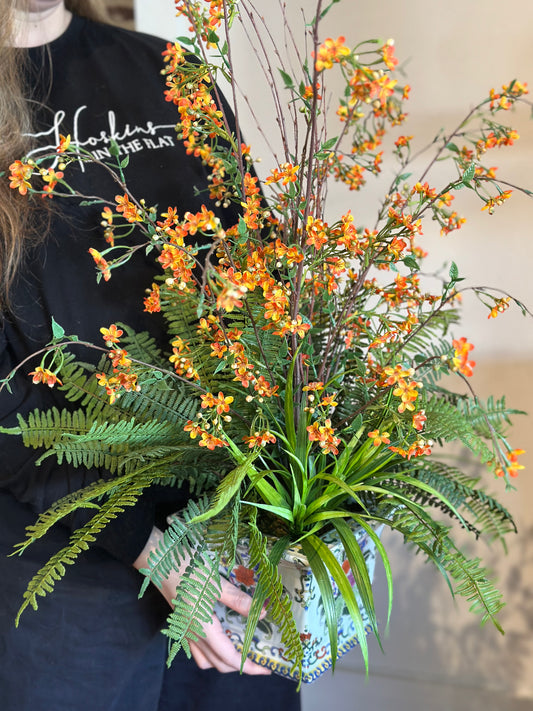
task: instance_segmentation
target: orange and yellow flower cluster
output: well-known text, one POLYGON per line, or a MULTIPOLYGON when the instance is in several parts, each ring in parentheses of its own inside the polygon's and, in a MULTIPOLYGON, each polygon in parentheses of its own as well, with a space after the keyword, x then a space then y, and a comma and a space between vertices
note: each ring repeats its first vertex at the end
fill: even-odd
POLYGON ((468 360, 470 351, 474 349, 474 345, 468 342, 464 336, 459 339, 455 339, 451 342, 454 348, 454 354, 452 360, 454 370, 468 377, 472 376, 474 367, 476 363, 473 361, 468 360))
POLYGON ((345 40, 345 36, 340 36, 335 40, 328 37, 320 46, 316 54, 315 65, 317 72, 321 72, 326 69, 331 69, 334 63, 340 63, 351 54, 351 50, 344 44, 345 40))
POLYGON ((109 398, 109 401, 112 405, 120 396, 120 391, 140 391, 140 387, 138 383, 138 376, 132 369, 132 360, 128 357, 128 353, 125 349, 117 347, 123 332, 116 324, 111 324, 108 328, 104 327, 100 329, 105 345, 110 348, 109 357, 113 367, 113 375, 110 376, 104 372, 96 374, 99 385, 104 388, 109 398))

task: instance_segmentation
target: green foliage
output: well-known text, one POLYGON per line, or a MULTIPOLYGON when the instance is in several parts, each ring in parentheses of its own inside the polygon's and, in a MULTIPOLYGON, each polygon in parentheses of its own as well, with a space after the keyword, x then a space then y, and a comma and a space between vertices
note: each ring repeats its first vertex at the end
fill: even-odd
POLYGON ((198 319, 196 308, 191 300, 186 300, 185 296, 177 296, 168 292, 163 285, 161 289, 162 299, 169 298, 164 303, 162 311, 166 321, 169 335, 176 334, 188 344, 192 359, 196 356, 195 365, 207 390, 216 392, 216 382, 213 378, 215 366, 214 360, 209 353, 202 352, 199 348, 198 319))
POLYGON ((483 623, 490 619, 499 631, 503 631, 496 617, 503 607, 502 596, 490 580, 487 571, 480 566, 479 559, 468 559, 458 550, 448 534, 450 528, 437 522, 413 507, 407 505, 395 511, 392 520, 392 526, 403 534, 405 541, 424 552, 448 580, 451 591, 466 598, 471 604, 471 610, 480 614, 483 623))
POLYGON ((471 603, 470 610, 480 615, 482 624, 490 620, 500 632, 504 633, 500 624, 495 617, 504 607, 501 593, 495 588, 493 583, 489 578, 489 572, 481 566, 479 558, 468 559, 459 551, 451 547, 443 557, 442 563, 455 582, 455 593, 460 595, 471 603))
POLYGON ((211 622, 215 601, 220 596, 219 563, 219 554, 210 554, 206 542, 206 524, 195 522, 207 508, 207 501, 205 498, 196 503, 191 500, 178 517, 174 516, 155 550, 150 553, 148 560, 148 568, 140 571, 146 576, 140 592, 141 597, 151 582, 160 588, 164 580, 177 568, 183 571, 175 595, 173 611, 168 618, 168 627, 162 632, 171 639, 168 661, 169 666, 176 654, 182 648, 190 658, 190 643, 205 636, 204 627, 211 622))
POLYGON ((485 404, 478 398, 474 401, 467 399, 463 399, 459 401, 459 407, 464 414, 469 420, 474 431, 481 437, 489 439, 493 436, 494 432, 500 434, 504 434, 506 430, 512 423, 512 416, 527 414, 524 412, 513 408, 509 408, 506 404, 505 395, 499 399, 490 396, 485 404))
MULTIPOLYGON (((444 462, 429 459, 422 468, 415 461, 412 468, 414 476, 438 491, 441 495, 455 507, 461 510, 463 515, 469 522, 469 527, 478 535, 486 536, 489 541, 499 540, 505 548, 505 536, 512 532, 516 532, 516 526, 511 515, 503 505, 485 491, 480 477, 469 476, 457 468, 444 462)), ((420 491, 416 499, 420 502, 444 509, 445 513, 453 518, 454 514, 442 501, 420 491)))
POLYGON ((176 427, 195 417, 198 411, 198 402, 191 395, 190 389, 184 384, 176 383, 171 387, 164 381, 155 380, 148 385, 143 384, 140 392, 124 392, 120 399, 120 406, 125 411, 134 415, 139 420, 156 420, 174 425, 174 432, 176 427))
POLYGON ((223 553, 227 558, 229 569, 233 568, 235 560, 237 546, 238 542, 241 537, 240 532, 241 506, 240 497, 236 495, 231 509, 229 519, 224 527, 225 535, 221 549, 223 553))
POLYGON ((207 501, 201 498, 198 502, 190 501, 187 506, 181 513, 180 518, 174 515, 155 551, 151 552, 148 560, 149 568, 140 570, 146 577, 141 588, 140 596, 143 595, 150 582, 154 583, 157 587, 161 587, 162 580, 168 576, 175 566, 180 567, 185 560, 193 557, 194 551, 199 548, 203 549, 203 543, 206 527, 204 523, 191 523, 192 519, 204 512, 207 508, 207 501))
POLYGON ((277 567, 283 548, 288 544, 288 540, 271 553, 271 557, 267 553, 267 540, 258 528, 255 522, 255 516, 249 522, 250 566, 258 569, 258 582, 254 595, 253 604, 250 612, 243 642, 242 657, 242 664, 244 664, 261 610, 266 601, 268 608, 269 614, 279 628, 285 654, 293 663, 293 670, 297 670, 299 679, 301 674, 303 657, 303 650, 301 640, 292 615, 290 599, 284 589, 280 574, 277 567))
POLYGON ((494 459, 494 451, 486 442, 485 438, 479 435, 471 420, 457 408, 456 404, 449 402, 447 398, 433 396, 428 401, 425 408, 427 417, 426 428, 426 436, 447 442, 460 441, 484 463, 491 463, 494 459))
POLYGON ((110 406, 109 400, 104 391, 99 385, 95 377, 95 372, 102 372, 109 369, 109 361, 104 355, 100 360, 97 367, 77 360, 75 354, 63 351, 64 360, 61 369, 61 378, 64 384, 58 387, 64 394, 68 401, 77 403, 86 410, 86 415, 96 418, 100 416, 104 420, 115 420, 118 412, 110 406))
POLYGON ((228 473, 220 483, 217 488, 214 494, 209 511, 198 516, 194 521, 203 521, 214 517, 222 512, 240 491, 242 483, 247 475, 249 475, 251 465, 258 453, 252 453, 242 462, 228 473))
POLYGON ((283 367, 287 353, 280 341, 271 331, 261 329, 267 324, 264 318, 261 298, 252 294, 248 300, 246 311, 233 311, 224 316, 228 329, 237 329, 242 332, 241 340, 250 350, 254 357, 254 361, 259 364, 268 363, 271 371, 283 372, 283 367))
MULTIPOLYGON (((424 219, 446 235, 464 222, 450 206, 455 192, 466 187, 490 212, 511 193, 482 162, 485 151, 514 137, 494 114, 520 100, 526 87, 515 81, 480 102, 450 134, 440 133, 433 143, 434 153, 417 180, 411 160, 425 152, 411 149, 411 137, 401 136, 393 145, 398 167, 371 223, 356 226, 351 211, 336 216, 325 204, 332 179, 357 192, 369 176, 380 172, 382 136, 405 119, 402 103, 408 92, 392 75, 396 62, 391 44, 368 39, 350 50, 340 37, 319 47, 319 22, 339 0, 319 4, 303 30, 313 33, 314 53, 297 64, 277 47, 267 22, 255 22, 254 6, 227 0, 226 30, 240 7, 255 47, 265 47, 262 27, 277 59, 280 82, 266 69, 266 88, 290 90, 290 103, 273 97, 286 163, 272 165, 267 189, 261 194, 232 116, 220 119, 209 100, 178 116, 177 136, 193 139, 210 181, 197 194, 214 193, 216 206, 237 207, 234 225, 224 224, 207 203, 197 215, 170 207, 165 214, 132 195, 130 221, 123 206, 107 213, 110 232, 123 239, 96 260, 102 276, 127 262, 139 247, 160 256, 149 310, 161 310, 166 326, 169 354, 148 334, 121 324, 122 338, 102 356, 97 367, 72 355, 88 347, 53 321, 53 340, 33 375, 35 381, 58 386, 69 407, 32 413, 16 427, 0 431, 22 437, 25 444, 62 463, 98 470, 97 481, 54 504, 29 530, 20 552, 67 515, 96 513, 31 582, 22 609, 50 591, 76 557, 124 507, 133 505, 144 488, 155 483, 188 488, 202 503, 189 505, 182 520, 174 520, 150 560, 141 594, 150 582, 160 585, 176 567, 184 570, 166 632, 171 640, 170 658, 203 636, 219 591, 218 562, 222 555, 234 562, 238 540, 248 534, 253 563, 260 571, 242 653, 246 655, 265 600, 282 633, 286 653, 301 673, 302 648, 276 566, 289 546, 300 545, 318 582, 334 660, 337 652, 337 621, 344 606, 354 622, 366 666, 369 661, 361 608, 378 633, 372 588, 364 557, 349 527, 354 521, 366 531, 383 560, 391 600, 392 576, 387 554, 373 527, 379 523, 401 531, 406 541, 428 557, 482 618, 494 621, 503 603, 476 557, 468 560, 451 541, 453 526, 500 541, 515 528, 511 515, 485 488, 484 481, 430 455, 435 445, 454 443, 508 483, 520 467, 505 434, 516 412, 492 397, 482 404, 469 384, 471 343, 451 333, 459 321, 459 292, 472 291, 494 314, 519 301, 487 287, 465 287, 457 264, 435 274, 438 293, 422 291, 424 253, 417 243, 424 219), (320 535, 329 529, 341 540, 355 580, 355 590, 320 535), (329 135, 327 80, 338 69, 343 83, 335 114, 341 121, 329 135), (467 394, 456 392, 443 377, 456 375, 467 394), (301 126, 292 137, 285 128, 301 126)), ((196 35, 185 41, 193 56, 169 47, 164 71, 174 101, 210 94, 218 71, 233 82, 229 40, 199 5, 184 3, 196 35), (205 62, 204 42, 218 46, 219 61, 205 62)), ((125 185, 128 159, 119 160, 115 142, 109 169, 125 185)), ((24 166, 25 185, 33 175, 44 175, 49 155, 24 166)), ((77 145, 74 155, 65 147, 64 164, 94 158, 77 145)))
MULTIPOLYGON (((47 452, 44 456, 55 454, 60 465, 64 456, 67 462, 77 466, 84 466, 88 468, 104 468, 113 473, 119 468, 123 458, 123 454, 127 452, 130 456, 141 446, 142 459, 149 458, 150 453, 154 448, 157 456, 161 456, 162 450, 161 443, 172 442, 175 430, 171 423, 162 423, 156 420, 138 424, 133 418, 128 421, 124 420, 114 423, 93 424, 90 430, 83 434, 63 434, 63 441, 56 442, 52 451, 47 452)), ((169 444, 165 450, 171 449, 169 444)))
POLYGON ((26 421, 21 415, 17 416, 19 424, 18 434, 22 435, 24 445, 35 449, 44 448, 50 448, 66 434, 80 434, 88 431, 91 425, 87 420, 86 412, 81 409, 73 411, 67 410, 60 411, 55 407, 45 411, 35 410, 29 414, 26 421))
POLYGON ((98 499, 115 486, 115 482, 106 481, 101 479, 92 483, 83 489, 75 491, 63 497, 57 501, 46 511, 40 514, 36 522, 26 528, 26 540, 16 545, 15 549, 19 554, 29 545, 39 538, 43 537, 54 525, 80 508, 99 508, 93 501, 98 499))
POLYGON ((134 506, 144 487, 142 483, 136 483, 117 491, 98 507, 98 511, 85 526, 79 528, 72 534, 68 545, 53 555, 31 580, 23 596, 23 602, 17 614, 16 622, 17 626, 22 612, 30 605, 34 610, 38 610, 38 598, 52 592, 55 585, 66 574, 66 566, 72 565, 80 554, 89 548, 90 544, 94 543, 98 535, 110 521, 114 519, 128 507, 134 506))
POLYGON ((162 353, 155 340, 151 334, 147 332, 136 332, 126 324, 119 323, 115 324, 121 328, 124 332, 120 339, 121 345, 128 353, 130 357, 159 368, 166 369, 168 366, 168 360, 162 353))
POLYGON ((168 627, 162 631, 172 641, 166 665, 170 665, 178 652, 183 649, 189 658, 191 657, 190 643, 205 637, 204 627, 212 623, 213 607, 221 592, 218 570, 218 558, 213 559, 207 554, 195 552, 180 581, 180 585, 176 592, 176 598, 173 602, 174 609, 167 619, 168 627))
POLYGON ((460 322, 460 314, 458 310, 454 308, 450 308, 445 310, 434 310, 430 315, 421 317, 421 325, 410 334, 402 348, 403 353, 407 356, 416 356, 423 353, 425 360, 438 359, 442 355, 449 355, 450 347, 448 342, 444 338, 449 332, 452 326, 460 322))

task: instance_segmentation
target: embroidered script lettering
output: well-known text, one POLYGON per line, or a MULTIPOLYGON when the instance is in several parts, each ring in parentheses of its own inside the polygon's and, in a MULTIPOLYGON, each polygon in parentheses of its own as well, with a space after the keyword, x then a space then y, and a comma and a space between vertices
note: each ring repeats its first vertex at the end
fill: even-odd
MULTIPOLYGON (((54 151, 59 144, 60 134, 71 133, 72 143, 89 151, 98 160, 110 158, 109 145, 114 140, 119 146, 119 154, 124 155, 137 152, 145 149, 152 150, 175 145, 173 136, 168 134, 169 129, 174 129, 174 124, 155 124, 151 121, 147 121, 145 125, 131 125, 127 123, 122 126, 118 126, 116 113, 112 110, 108 111, 105 125, 101 130, 93 135, 84 135, 81 123, 82 118, 87 125, 94 125, 95 121, 88 121, 86 112, 89 108, 85 105, 80 107, 75 111, 72 121, 68 121, 66 112, 62 109, 55 112, 52 123, 46 130, 30 135, 39 141, 46 141, 31 151, 28 155, 35 158, 54 151), (166 135, 159 135, 164 131, 166 135)), ((83 162, 80 158, 79 162, 82 172, 84 169, 83 162)), ((58 156, 56 163, 60 161, 58 156)))

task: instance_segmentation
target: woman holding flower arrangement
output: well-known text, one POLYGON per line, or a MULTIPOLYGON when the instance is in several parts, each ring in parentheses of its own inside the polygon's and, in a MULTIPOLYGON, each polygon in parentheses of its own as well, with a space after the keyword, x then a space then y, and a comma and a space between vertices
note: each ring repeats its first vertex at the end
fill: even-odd
MULTIPOLYGON (((0 378, 24 361, 25 366, 0 397, 0 423, 5 429, 17 424, 17 415, 63 403, 58 389, 32 385, 31 381, 60 386, 60 379, 28 358, 51 340, 52 318, 85 340, 101 340, 101 324, 124 320, 139 329, 148 328, 163 340, 164 332, 157 316, 138 313, 137 304, 153 270, 153 260, 139 252, 131 263, 131 271, 94 290, 94 263, 88 248, 104 250, 114 238, 108 209, 79 203, 104 188, 113 195, 123 189, 98 161, 118 152, 131 190, 154 202, 196 212, 206 200, 207 177, 201 163, 186 153, 175 134, 176 108, 164 100, 160 71, 165 43, 155 38, 115 28, 98 21, 105 17, 97 1, 0 0, 0 35, 2 63, 0 86, 1 170, 11 169, 11 189, 4 174, 0 190, 1 280, 0 378), (95 164, 79 162, 74 185, 77 194, 48 200, 62 175, 62 152, 71 140, 91 153, 95 164), (42 195, 28 201, 25 170, 18 159, 23 155, 36 157, 56 153, 54 166, 42 173, 42 195)), ((51 503, 104 476, 101 471, 76 468, 47 460, 36 468, 37 455, 11 436, 1 433, 0 502, 0 576, 2 580, 0 611, 0 695, 3 711, 60 708, 92 711, 198 709, 226 708, 227 699, 254 696, 257 708, 298 708, 294 684, 270 676, 266 669, 247 661, 243 675, 219 673, 239 670, 240 657, 224 634, 212 624, 207 641, 191 646, 195 664, 181 657, 165 672, 166 641, 160 631, 175 593, 177 573, 158 592, 154 587, 138 600, 141 579, 135 568, 144 567, 168 514, 187 503, 188 490, 154 486, 107 526, 90 551, 84 551, 55 595, 40 603, 38 612, 24 614, 15 630, 15 620, 27 583, 52 552, 67 545, 71 532, 92 516, 91 510, 75 512, 66 525, 55 526, 49 542, 39 541, 25 555, 8 557, 26 529, 51 503)), ((227 582, 220 598, 246 615, 250 599, 227 582)), ((221 221, 235 222, 234 212, 213 207, 221 221)))
MULTIPOLYGON (((6 520, 16 501, 41 513, 16 552, 36 551, 50 542, 56 551, 29 582, 19 614, 52 591, 73 562, 105 552, 144 571, 143 594, 155 583, 173 606, 164 633, 170 638, 169 663, 184 648, 201 667, 227 671, 240 667, 229 637, 242 647, 243 668, 255 689, 266 667, 307 682, 310 658, 324 669, 357 642, 368 665, 367 632, 379 633, 371 581, 373 550, 380 554, 392 600, 392 571, 379 532, 387 525, 424 553, 482 617, 495 623, 503 602, 477 559, 467 558, 452 540, 453 525, 500 540, 515 527, 511 516, 485 489, 481 480, 431 453, 442 442, 457 441, 508 484, 520 465, 504 435, 512 411, 502 402, 481 403, 470 385, 463 395, 439 382, 452 373, 464 384, 472 374, 471 342, 455 335, 459 289, 475 293, 494 314, 516 300, 496 289, 464 286, 454 262, 446 275, 435 275, 436 293, 426 290, 421 264, 427 255, 418 243, 426 217, 446 235, 465 222, 451 206, 456 189, 470 188, 490 212, 509 196, 482 157, 489 148, 512 143, 515 134, 494 118, 528 91, 515 80, 474 107, 458 128, 432 143, 433 152, 418 178, 411 178, 411 136, 398 136, 392 150, 397 165, 372 225, 360 225, 351 209, 334 218, 325 207, 332 180, 354 194, 382 170, 384 134, 402 125, 409 89, 397 83, 393 42, 363 41, 351 50, 344 37, 321 39, 318 25, 337 1, 316 0, 313 19, 304 23, 305 55, 294 45, 299 62, 283 56, 266 22, 246 0, 176 0, 176 10, 190 21, 192 36, 165 48, 165 105, 153 91, 153 39, 113 33, 75 18, 69 23, 64 5, 53 2, 65 30, 48 47, 40 71, 34 102, 51 108, 51 118, 32 132, 37 143, 9 165, 10 190, 63 208, 47 212, 53 238, 37 244, 10 289, 18 296, 6 310, 6 371, 1 384, 16 395, 0 432, 15 436, 6 448, 6 520), (230 29, 241 21, 255 58, 275 56, 281 68, 260 61, 282 138, 262 194, 241 135, 238 72, 233 64, 230 29), (220 600, 249 615, 245 630, 234 631, 229 622, 209 624, 220 600), (318 638, 296 619, 294 602, 305 608, 310 589, 317 603, 318 638), (90 279, 77 256, 79 243, 91 254, 101 283, 89 304, 90 279), (64 394, 70 406, 51 409, 21 376, 25 369, 54 403, 64 394), (327 90, 328 72, 339 72, 345 86, 336 106, 327 90), (156 525, 165 500, 182 514, 171 518, 163 535, 156 525), (220 96, 216 76, 228 79, 236 121, 220 96), (453 170, 439 185, 431 185, 432 168, 446 159, 453 170), (74 530, 61 550, 53 536, 67 520, 74 530), (287 586, 281 569, 291 559, 300 581, 287 586), (60 83, 50 71, 50 58, 74 79, 60 83), (221 566, 253 599, 220 581, 221 566), (89 52, 94 100, 82 82, 89 52), (16 437, 38 452, 39 474, 32 468, 35 456, 25 454, 16 437), (147 284, 149 255, 154 256, 159 273, 147 284), (54 320, 34 318, 36 305, 54 320), (77 50, 61 55, 73 35, 77 50), (103 354, 99 363, 77 350, 103 354), (100 467, 108 473, 95 480, 90 472, 100 467), (179 115, 174 136, 170 109, 179 115), (42 357, 30 366, 29 352, 42 357)), ((280 707, 298 704, 292 692, 279 685, 280 707)))

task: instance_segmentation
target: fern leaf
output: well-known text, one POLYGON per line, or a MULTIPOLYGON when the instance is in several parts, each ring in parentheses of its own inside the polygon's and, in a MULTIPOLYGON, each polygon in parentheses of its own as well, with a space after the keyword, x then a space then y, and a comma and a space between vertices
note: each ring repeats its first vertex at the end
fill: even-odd
POLYGON ((93 419, 100 415, 104 420, 113 420, 118 410, 110 405, 109 400, 103 388, 100 387, 95 376, 96 372, 108 371, 110 367, 109 360, 106 356, 102 356, 96 368, 93 364, 79 362, 72 353, 64 353, 65 359, 60 373, 63 384, 59 388, 64 394, 67 400, 79 403, 93 419))
POLYGON ((432 396, 428 401, 425 408, 427 418, 425 430, 427 437, 441 441, 460 441, 477 456, 482 463, 489 463, 495 458, 492 448, 487 445, 484 438, 475 431, 468 417, 462 414, 455 404, 451 404, 445 398, 432 396))
MULTIPOLYGON (((49 449, 40 458, 37 463, 40 464, 46 457, 55 456, 60 464, 65 461, 74 465, 89 468, 104 468, 113 473, 123 468, 130 469, 137 462, 151 458, 162 457, 171 452, 180 452, 180 445, 174 425, 155 421, 138 423, 133 419, 107 423, 93 423, 90 429, 82 434, 66 433, 51 445, 49 449)), ((184 447, 190 447, 187 442, 184 447)))
POLYGON ((77 434, 85 432, 90 427, 83 410, 70 411, 65 409, 61 411, 54 407, 48 410, 42 411, 37 409, 29 413, 26 420, 19 414, 17 416, 19 428, 16 434, 21 434, 25 446, 37 449, 42 447, 49 448, 65 434, 77 434))
POLYGON ((155 339, 146 331, 140 332, 136 332, 126 324, 122 323, 117 323, 124 333, 120 340, 122 346, 128 353, 131 358, 152 365, 163 368, 168 367, 168 361, 162 354, 160 349, 155 339))
POLYGON ((106 525, 124 511, 125 507, 134 506, 144 487, 140 485, 130 486, 125 490, 116 493, 104 503, 86 525, 76 530, 72 535, 68 545, 52 556, 31 580, 23 596, 24 600, 17 614, 16 621, 17 625, 24 610, 30 605, 34 610, 38 610, 38 598, 52 592, 56 584, 65 574, 67 565, 73 564, 81 552, 88 549, 90 544, 94 542, 97 536, 106 525))
POLYGON ((473 429, 478 435, 487 439, 491 438, 494 431, 501 433, 504 431, 506 425, 512 425, 512 415, 522 415, 527 413, 522 411, 507 407, 505 401, 505 396, 498 400, 490 397, 485 404, 478 399, 474 402, 470 400, 466 400, 459 402, 459 406, 464 414, 469 420, 473 429))
POLYGON ((163 579, 168 577, 171 571, 180 567, 188 558, 192 558, 196 549, 202 547, 205 531, 205 525, 190 522, 197 516, 201 515, 207 508, 207 497, 197 502, 190 500, 186 508, 181 512, 179 517, 175 516, 165 531, 161 540, 155 550, 150 553, 148 560, 148 569, 143 569, 139 571, 146 576, 139 595, 143 595, 150 582, 161 588, 163 579))
POLYGON ((66 435, 71 439, 78 443, 97 441, 108 444, 116 448, 124 446, 128 449, 133 449, 140 444, 148 446, 154 442, 163 443, 175 443, 176 435, 175 427, 169 423, 162 423, 158 421, 138 422, 133 418, 129 420, 123 420, 113 423, 94 423, 89 431, 81 435, 66 435))
POLYGON ((108 479, 100 479, 77 491, 70 493, 56 502, 48 509, 39 515, 35 523, 26 528, 26 539, 14 547, 19 554, 34 541, 44 536, 50 529, 54 525, 80 508, 90 508, 105 509, 106 505, 95 504, 94 501, 106 496, 110 498, 121 495, 133 486, 139 489, 147 487, 155 482, 166 483, 174 476, 169 469, 167 461, 161 460, 138 468, 134 471, 119 477, 108 479))
POLYGON ((485 623, 490 619, 499 631, 503 634, 503 629, 495 617, 504 607, 501 594, 488 578, 486 569, 481 567, 478 558, 468 560, 460 551, 450 546, 443 559, 443 563, 447 570, 456 582, 455 592, 463 597, 471 603, 470 611, 481 615, 481 624, 485 623))
POLYGON ((157 382, 147 387, 144 382, 140 392, 125 392, 121 398, 121 406, 124 410, 133 414, 138 418, 149 419, 157 419, 161 421, 176 424, 185 421, 194 419, 199 409, 199 399, 193 396, 191 389, 183 384, 170 388, 163 383, 157 382))
POLYGON ((284 656, 293 662, 293 670, 297 669, 298 679, 301 675, 303 658, 304 654, 302 644, 291 609, 291 601, 284 589, 280 573, 277 568, 277 564, 283 549, 289 541, 281 542, 277 554, 272 561, 267 554, 266 539, 257 527, 253 516, 249 523, 250 539, 250 567, 257 567, 258 573, 258 581, 244 637, 241 664, 243 664, 248 653, 259 614, 268 597, 268 613, 280 630, 284 656))
POLYGON ((453 594, 458 594, 466 598, 471 604, 471 610, 481 614, 483 623, 490 619, 499 631, 503 631, 496 617, 503 607, 502 596, 489 579, 486 570, 480 567, 478 559, 467 559, 456 547, 448 535, 448 528, 428 517, 421 516, 419 511, 406 507, 397 510, 393 516, 392 526, 401 532, 408 543, 412 543, 427 555, 443 574, 453 594), (456 583, 454 590, 450 578, 456 583))
MULTIPOLYGON (((414 461, 412 472, 414 477, 422 481, 438 491, 457 508, 461 508, 473 516, 473 529, 477 535, 486 535, 490 541, 499 539, 505 547, 504 536, 517 530, 513 518, 507 509, 481 487, 479 477, 469 476, 456 468, 443 462, 426 460, 421 467, 414 461)), ((428 497, 425 501, 420 495, 418 501, 441 507, 442 502, 435 502, 428 497)), ((452 511, 447 509, 446 514, 453 515, 452 511)))
MULTIPOLYGON (((450 308, 442 310, 435 310, 430 315, 420 316, 419 320, 421 324, 407 339, 402 349, 403 353, 417 355, 421 353, 437 355, 443 355, 442 347, 437 344, 442 343, 444 337, 452 325, 460 323, 460 314, 458 309, 450 308)), ((449 352, 447 348, 445 352, 449 352)))
POLYGON ((182 578, 176 592, 176 597, 173 601, 174 609, 167 619, 168 627, 162 631, 172 642, 167 661, 168 667, 182 648, 190 659, 191 656, 190 643, 205 637, 204 626, 212 623, 215 603, 220 596, 221 592, 220 578, 218 570, 219 561, 218 557, 212 558, 202 550, 195 553, 182 578))

